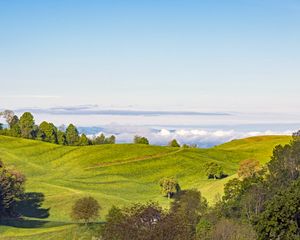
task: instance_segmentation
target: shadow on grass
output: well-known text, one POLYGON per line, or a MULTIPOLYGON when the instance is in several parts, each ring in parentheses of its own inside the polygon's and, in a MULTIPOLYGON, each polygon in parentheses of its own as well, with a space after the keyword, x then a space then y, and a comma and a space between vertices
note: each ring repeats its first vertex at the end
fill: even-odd
POLYGON ((56 222, 52 222, 44 220, 39 219, 44 219, 49 217, 49 212, 50 208, 41 208, 45 197, 43 193, 29 192, 24 194, 21 200, 16 204, 15 209, 16 214, 17 213, 18 217, 4 218, 0 219, 0 225, 21 228, 38 228, 47 225, 47 227, 64 225, 65 223, 56 222), (26 219, 28 218, 38 218, 36 219, 26 219))
MULTIPOLYGON (((0 221, 0 225, 5 226, 15 227, 20 228, 38 228, 42 227, 46 224, 50 223, 49 221, 37 220, 31 220, 19 218, 10 218, 8 219, 1 219, 0 221)), ((59 224, 58 225, 59 227, 59 224)))
POLYGON ((26 217, 44 219, 49 217, 49 212, 50 208, 42 208, 42 204, 44 200, 44 195, 43 193, 31 192, 27 192, 29 193, 25 193, 21 201, 18 202, 15 209, 18 214, 24 217, 26 217))

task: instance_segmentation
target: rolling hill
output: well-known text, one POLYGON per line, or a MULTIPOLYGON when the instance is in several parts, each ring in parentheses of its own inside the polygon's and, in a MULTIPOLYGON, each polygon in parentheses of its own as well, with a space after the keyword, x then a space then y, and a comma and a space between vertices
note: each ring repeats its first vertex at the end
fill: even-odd
POLYGON ((26 189, 30 196, 39 196, 40 201, 35 203, 29 201, 29 204, 35 204, 36 211, 31 211, 29 206, 19 206, 27 218, 23 221, 5 221, 0 228, 0 239, 67 239, 74 227, 69 216, 71 207, 75 200, 84 196, 94 196, 102 206, 101 215, 102 222, 108 210, 112 205, 123 206, 135 202, 156 201, 168 208, 169 200, 161 196, 158 181, 165 176, 176 176, 182 189, 193 188, 199 189, 209 202, 213 203, 216 193, 222 194, 224 183, 234 177, 240 161, 249 158, 256 158, 263 164, 269 160, 275 145, 289 143, 290 136, 263 136, 231 141, 231 142, 208 149, 190 149, 128 144, 103 145, 78 147, 56 145, 38 141, 0 136, 0 157, 5 164, 19 170, 27 176, 26 189), (213 161, 218 162, 229 176, 221 180, 208 180, 203 169, 205 163, 213 161))

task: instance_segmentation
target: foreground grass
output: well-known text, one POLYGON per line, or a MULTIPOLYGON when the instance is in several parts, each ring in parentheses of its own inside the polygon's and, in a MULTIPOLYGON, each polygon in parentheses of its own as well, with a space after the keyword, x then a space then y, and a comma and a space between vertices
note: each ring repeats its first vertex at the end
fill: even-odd
POLYGON ((193 188, 198 188, 211 204, 217 194, 222 194, 224 184, 230 179, 234 177, 240 161, 249 158, 256 158, 263 164, 268 161, 272 153, 272 149, 279 144, 287 144, 291 138, 287 136, 266 136, 237 140, 209 149, 184 149, 142 145, 124 144, 78 147, 62 146, 36 141, 0 136, 0 156, 6 164, 23 172, 27 176, 26 191, 44 195, 40 208, 33 212, 26 206, 22 206, 29 217, 27 224, 23 221, 21 225, 10 223, 0 226, 0 239, 68 239, 76 233, 69 217, 72 204, 79 198, 88 195, 97 199, 102 207, 101 216, 101 222, 111 205, 123 206, 135 202, 157 201, 163 206, 168 207, 169 200, 161 196, 157 181, 165 176, 177 176, 182 189, 193 188), (222 165, 229 177, 221 180, 208 180, 204 171, 204 165, 211 161, 215 161, 222 165))

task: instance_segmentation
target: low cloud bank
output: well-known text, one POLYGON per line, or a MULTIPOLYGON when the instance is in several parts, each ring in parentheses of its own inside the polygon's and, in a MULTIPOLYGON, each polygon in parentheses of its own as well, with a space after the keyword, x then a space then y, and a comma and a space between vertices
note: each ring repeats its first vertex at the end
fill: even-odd
POLYGON ((107 126, 100 129, 94 128, 93 131, 100 130, 99 132, 92 133, 89 128, 81 128, 80 131, 89 134, 90 137, 93 137, 103 133, 106 135, 114 134, 117 138, 117 142, 122 143, 131 143, 135 135, 139 135, 144 136, 148 138, 151 144, 160 145, 166 145, 169 141, 173 139, 177 139, 181 144, 196 144, 200 147, 207 148, 205 147, 210 147, 230 141, 236 139, 254 136, 265 135, 291 135, 293 131, 289 130, 283 131, 273 131, 269 130, 263 131, 242 131, 231 129, 232 130, 212 129, 209 130, 205 129, 190 129, 180 128, 176 129, 166 128, 149 128, 145 127, 123 126, 107 126))

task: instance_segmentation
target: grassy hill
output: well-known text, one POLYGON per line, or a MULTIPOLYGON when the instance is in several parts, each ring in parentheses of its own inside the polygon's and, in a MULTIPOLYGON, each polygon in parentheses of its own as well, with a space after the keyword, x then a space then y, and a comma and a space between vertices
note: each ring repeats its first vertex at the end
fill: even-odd
POLYGON ((5 222, 6 226, 0 226, 0 239, 67 239, 74 227, 71 223, 69 215, 71 207, 76 199, 88 195, 96 198, 102 207, 101 216, 101 222, 111 205, 122 206, 135 202, 156 201, 165 207, 169 205, 169 200, 161 196, 157 181, 165 176, 176 176, 182 188, 198 188, 211 204, 216 194, 222 193, 224 183, 234 177, 240 161, 249 158, 256 158, 263 164, 268 161, 274 147, 279 144, 287 144, 291 138, 287 136, 263 136, 231 141, 231 142, 208 149, 184 149, 154 146, 126 144, 88 146, 80 147, 62 146, 31 140, 0 136, 0 157, 6 165, 14 167, 24 173, 27 177, 26 192, 40 196, 42 205, 34 212, 29 211, 29 206, 20 206, 29 218, 25 221, 15 222, 5 222), (203 166, 210 161, 218 162, 230 176, 221 180, 208 180, 204 172, 203 166))

